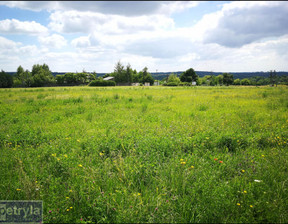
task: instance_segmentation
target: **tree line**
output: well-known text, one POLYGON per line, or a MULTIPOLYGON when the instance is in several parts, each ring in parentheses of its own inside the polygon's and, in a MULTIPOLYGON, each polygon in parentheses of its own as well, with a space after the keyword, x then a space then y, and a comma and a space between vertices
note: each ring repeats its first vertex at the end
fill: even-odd
MULTIPOLYGON (((0 88, 23 87, 63 86, 90 85, 108 86, 108 83, 103 79, 110 76, 114 78, 114 81, 110 81, 109 85, 131 85, 131 83, 138 83, 142 85, 146 83, 154 84, 155 80, 152 75, 148 72, 148 68, 144 67, 141 71, 137 72, 135 68, 134 70, 129 63, 125 66, 119 61, 115 64, 113 73, 104 74, 106 75, 97 77, 97 72, 88 73, 84 70, 78 74, 78 72, 74 73, 70 72, 60 75, 53 76, 48 65, 44 63, 43 65, 37 64, 33 65, 31 72, 27 69, 25 70, 21 65, 17 68, 17 72, 13 75, 7 74, 2 70, 0 73, 0 88)), ((276 85, 279 83, 288 85, 288 76, 278 76, 276 71, 269 71, 269 78, 259 77, 255 77, 240 79, 234 79, 233 75, 229 73, 224 73, 220 75, 207 75, 201 78, 196 73, 192 67, 179 75, 173 73, 161 80, 157 80, 161 85, 168 86, 180 86, 203 85, 215 86, 220 85, 227 85, 225 86, 234 85, 276 85)))

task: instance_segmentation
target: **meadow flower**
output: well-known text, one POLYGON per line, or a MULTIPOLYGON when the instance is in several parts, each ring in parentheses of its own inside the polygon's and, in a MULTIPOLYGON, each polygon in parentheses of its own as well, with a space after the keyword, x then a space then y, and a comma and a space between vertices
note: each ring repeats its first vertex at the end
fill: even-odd
POLYGON ((245 190, 242 192, 246 194, 248 192, 245 190))
POLYGON ((105 154, 100 152, 99 155, 102 156, 105 154))
POLYGON ((141 193, 138 193, 138 196, 141 196, 141 193))
POLYGON ((67 158, 68 157, 67 154, 64 154, 64 157, 67 158))
POLYGON ((69 209, 68 209, 65 211, 69 211, 69 209))
POLYGON ((54 157, 56 157, 56 153, 55 153, 51 155, 54 157))
POLYGON ((60 158, 57 158, 58 161, 60 161, 60 158))
POLYGON ((253 205, 250 205, 251 208, 253 208, 253 205))
POLYGON ((79 138, 78 140, 77 138, 77 142, 80 142, 79 138))
POLYGON ((50 211, 49 209, 49 213, 52 213, 51 209, 50 211))
POLYGON ((192 169, 194 169, 194 166, 191 166, 192 169))
POLYGON ((262 182, 262 180, 253 180, 256 182, 262 182))
POLYGON ((237 202, 237 206, 240 206, 242 204, 238 203, 237 202))
POLYGON ((17 189, 15 190, 20 191, 22 190, 17 188, 17 189))
POLYGON ((219 160, 217 159, 219 158, 214 158, 215 161, 219 160))
POLYGON ((78 167, 84 167, 80 164, 78 164, 78 167))
POLYGON ((223 161, 219 161, 219 163, 223 163, 223 161))
POLYGON ((69 190, 69 192, 72 192, 72 190, 69 190))
POLYGON ((66 197, 66 199, 69 199, 69 197, 66 197))
POLYGON ((246 171, 243 169, 240 171, 243 173, 246 171))
POLYGON ((70 207, 71 210, 73 207, 70 207))
POLYGON ((185 165, 187 163, 185 162, 181 162, 181 165, 185 165))

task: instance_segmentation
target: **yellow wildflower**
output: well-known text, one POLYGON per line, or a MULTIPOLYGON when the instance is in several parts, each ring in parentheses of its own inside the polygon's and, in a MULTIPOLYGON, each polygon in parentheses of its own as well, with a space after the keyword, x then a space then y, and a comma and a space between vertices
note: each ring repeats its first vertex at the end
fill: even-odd
POLYGON ((141 196, 141 193, 138 193, 138 196, 141 196))
POLYGON ((192 169, 194 169, 194 166, 191 166, 192 169))
POLYGON ((69 197, 66 197, 66 199, 69 199, 69 197))
POLYGON ((70 207, 71 210, 73 207, 70 207))
POLYGON ((67 154, 64 154, 64 157, 67 158, 68 157, 67 154))
POLYGON ((185 165, 187 163, 185 162, 181 162, 181 165, 185 165))
POLYGON ((253 205, 250 205, 251 208, 253 208, 253 205))
POLYGON ((66 210, 69 211, 69 209, 66 210))
POLYGON ((246 194, 248 192, 245 190, 242 192, 246 194))
POLYGON ((77 138, 77 142, 80 142, 79 138, 78 140, 77 138))
POLYGON ((22 190, 17 188, 17 189, 15 190, 20 191, 22 190))
POLYGON ((240 206, 240 203, 237 203, 238 206, 240 206))
POLYGON ((243 173, 246 171, 243 169, 240 171, 243 173))
POLYGON ((80 163, 78 166, 79 167, 83 167, 80 163))
POLYGON ((105 154, 100 152, 99 155, 102 156, 105 154))
POLYGON ((265 157, 265 155, 260 155, 263 157, 265 157))

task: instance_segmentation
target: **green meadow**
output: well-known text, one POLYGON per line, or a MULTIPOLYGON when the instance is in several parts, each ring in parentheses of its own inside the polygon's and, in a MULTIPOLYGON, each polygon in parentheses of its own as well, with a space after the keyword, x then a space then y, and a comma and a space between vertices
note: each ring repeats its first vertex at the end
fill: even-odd
POLYGON ((222 223, 227 222, 248 223, 288 223, 288 151, 288 88, 284 86, 272 87, 174 87, 65 87, 0 89, 0 200, 43 200, 43 223, 140 223, 222 223))

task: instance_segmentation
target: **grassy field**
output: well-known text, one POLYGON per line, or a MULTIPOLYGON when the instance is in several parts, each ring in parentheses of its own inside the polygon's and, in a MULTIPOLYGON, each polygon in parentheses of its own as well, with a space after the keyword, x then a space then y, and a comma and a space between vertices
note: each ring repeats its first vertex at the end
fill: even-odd
POLYGON ((104 87, 66 87, 15 89, 0 89, 0 96, 0 200, 43 200, 43 219, 45 223, 70 222, 85 223, 93 222, 120 223, 131 222, 135 223, 158 222, 163 223, 202 222, 243 222, 288 223, 288 172, 287 168, 288 154, 288 87, 281 86, 276 88, 268 87, 104 87))

